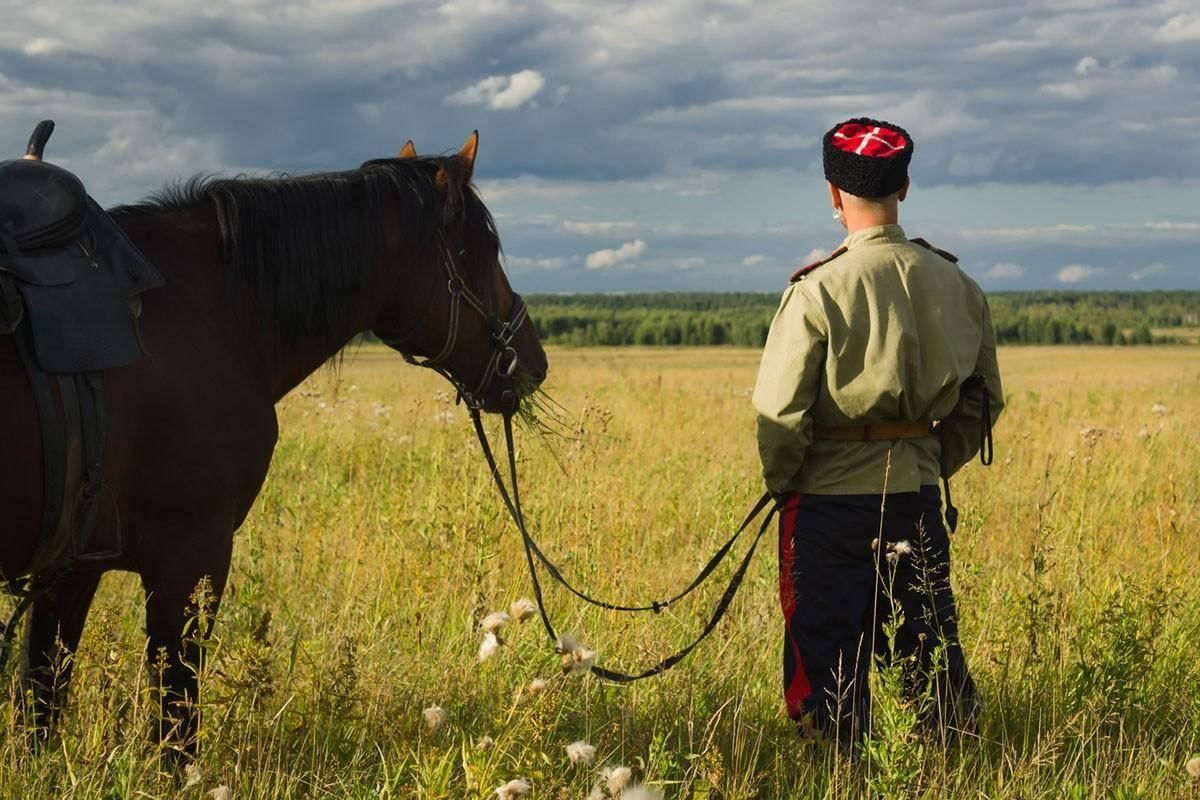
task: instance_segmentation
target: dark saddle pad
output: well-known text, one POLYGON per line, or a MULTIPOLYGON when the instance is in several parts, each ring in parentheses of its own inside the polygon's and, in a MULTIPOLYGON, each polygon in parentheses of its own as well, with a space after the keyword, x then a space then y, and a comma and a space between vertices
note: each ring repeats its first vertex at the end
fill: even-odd
POLYGON ((67 171, 44 162, 10 161, 0 163, 0 270, 11 276, 19 289, 32 330, 36 361, 48 373, 89 372, 130 365, 141 356, 141 346, 136 327, 137 296, 164 283, 163 277, 101 207, 90 198, 79 181, 67 171))

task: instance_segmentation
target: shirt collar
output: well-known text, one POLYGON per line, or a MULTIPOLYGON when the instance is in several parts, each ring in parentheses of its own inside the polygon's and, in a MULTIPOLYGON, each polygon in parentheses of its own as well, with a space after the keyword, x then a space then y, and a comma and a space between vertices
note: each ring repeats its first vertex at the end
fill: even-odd
POLYGON ((862 229, 847 236, 841 246, 848 250, 859 246, 891 243, 906 242, 907 238, 901 226, 897 224, 889 224, 862 229))

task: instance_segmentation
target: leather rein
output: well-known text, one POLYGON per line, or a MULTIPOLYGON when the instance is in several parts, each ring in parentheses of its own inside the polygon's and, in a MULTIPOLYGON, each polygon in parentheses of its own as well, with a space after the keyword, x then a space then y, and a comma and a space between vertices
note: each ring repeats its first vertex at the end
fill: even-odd
POLYGON ((521 535, 528 569, 542 624, 551 641, 557 641, 558 636, 546 610, 538 567, 538 561, 552 578, 569 592, 586 603, 606 610, 627 613, 660 612, 689 595, 710 577, 754 520, 770 504, 771 510, 763 520, 748 550, 734 573, 700 634, 685 647, 640 673, 626 673, 597 666, 590 670, 603 679, 619 683, 629 683, 661 674, 682 660, 711 633, 724 615, 741 585, 760 541, 779 508, 768 492, 758 500, 735 532, 714 554, 685 588, 669 598, 640 605, 615 604, 598 599, 575 587, 546 555, 527 529, 520 498, 512 422, 518 397, 512 383, 520 362, 512 341, 519 328, 529 320, 527 308, 520 295, 515 293, 509 320, 501 321, 462 280, 454 255, 443 234, 440 244, 442 257, 438 261, 447 274, 446 286, 451 303, 447 336, 441 351, 433 357, 420 359, 405 352, 402 347, 427 320, 440 281, 434 280, 425 310, 410 334, 382 341, 400 352, 408 363, 432 369, 449 381, 469 410, 475 433, 497 489, 512 520, 521 535), (463 301, 486 321, 490 331, 491 353, 478 385, 471 391, 443 365, 457 345, 463 301), (483 399, 494 380, 502 381, 503 421, 511 494, 506 486, 482 421, 483 399))

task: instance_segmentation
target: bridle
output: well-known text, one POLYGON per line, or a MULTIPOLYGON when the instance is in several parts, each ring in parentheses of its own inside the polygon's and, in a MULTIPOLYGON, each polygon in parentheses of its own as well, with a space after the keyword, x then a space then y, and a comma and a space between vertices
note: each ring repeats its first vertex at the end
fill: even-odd
POLYGON ((537 567, 538 563, 562 586, 586 603, 614 612, 657 614, 689 595, 712 575, 760 513, 770 506, 770 512, 766 515, 700 634, 688 645, 645 670, 630 674, 593 665, 591 671, 600 678, 624 684, 659 675, 681 661, 713 631, 728 609, 747 572, 758 545, 779 507, 767 492, 755 504, 731 538, 725 542, 684 589, 668 599, 633 605, 611 603, 594 597, 571 584, 528 532, 520 499, 512 423, 518 400, 512 381, 518 367, 518 357, 512 341, 518 329, 529 320, 527 308, 519 294, 515 293, 509 319, 502 322, 463 281, 444 231, 439 231, 439 265, 447 275, 446 286, 451 302, 446 342, 437 354, 426 359, 413 356, 406 346, 429 318, 439 283, 435 276, 423 313, 403 336, 379 338, 401 354, 408 363, 432 369, 455 386, 459 398, 468 407, 475 432, 497 489, 522 539, 528 569, 542 624, 552 641, 558 638, 546 609, 537 567), (477 386, 471 391, 443 365, 457 345, 462 306, 464 301, 488 323, 492 352, 477 386), (483 397, 497 378, 503 385, 501 399, 511 494, 506 487, 482 421, 483 397))
POLYGON ((436 355, 426 358, 414 356, 408 346, 430 316, 440 281, 435 276, 422 314, 404 334, 394 337, 380 337, 381 341, 400 352, 407 363, 434 370, 454 386, 459 400, 474 412, 482 410, 486 394, 496 379, 503 383, 501 402, 505 409, 514 408, 518 398, 511 384, 520 364, 513 340, 518 330, 529 320, 527 307, 519 294, 514 292, 509 318, 503 321, 471 290, 462 277, 453 252, 443 231, 439 231, 439 252, 438 265, 446 274, 446 290, 450 299, 449 318, 445 343, 436 355), (444 366, 444 362, 452 355, 458 342, 463 302, 478 313, 488 325, 491 350, 488 361, 476 386, 471 390, 444 366))

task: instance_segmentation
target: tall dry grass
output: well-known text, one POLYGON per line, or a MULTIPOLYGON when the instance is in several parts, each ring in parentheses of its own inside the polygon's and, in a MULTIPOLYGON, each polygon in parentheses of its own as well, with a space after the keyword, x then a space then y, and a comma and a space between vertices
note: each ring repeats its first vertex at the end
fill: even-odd
MULTIPOLYGON (((951 751, 922 736, 881 675, 877 734, 889 747, 853 764, 796 737, 779 700, 781 630, 773 540, 760 555, 727 619, 703 648, 665 677, 630 687, 614 687, 585 676, 565 678, 535 622, 507 626, 501 652, 481 665, 479 618, 529 592, 519 541, 490 484, 465 416, 433 376, 406 367, 390 353, 365 350, 348 359, 340 375, 319 374, 280 406, 282 435, 269 481, 237 542, 233 573, 208 652, 198 784, 164 771, 147 737, 154 701, 144 668, 140 590, 133 575, 106 576, 77 658, 74 697, 59 739, 31 755, 11 700, 0 708, 0 798, 198 798, 223 785, 236 797, 482 798, 513 777, 528 779, 537 798, 584 798, 601 764, 623 764, 671 798, 947 797, 960 798, 1186 798, 1200 795, 1183 765, 1200 751, 1200 502, 1200 352, 1195 349, 1003 349, 1009 408, 997 429, 996 465, 968 467, 954 487, 964 520, 954 540, 954 573, 966 652, 987 702, 979 738, 951 751), (571 766, 564 747, 581 738, 597 747, 593 766, 571 766), (447 710, 447 723, 431 732, 421 711, 434 703, 447 710), (534 695, 526 687, 540 676, 547 690, 534 695)), ((549 390, 569 411, 574 436, 553 443, 555 453, 527 436, 520 439, 525 501, 532 528, 570 576, 607 598, 646 600, 680 586, 720 542, 759 492, 750 399, 757 354, 733 350, 639 351, 552 351, 549 390)), ((695 599, 657 617, 632 619, 584 609, 559 590, 548 601, 560 629, 575 631, 610 666, 647 665, 694 636, 730 566, 695 599)))

